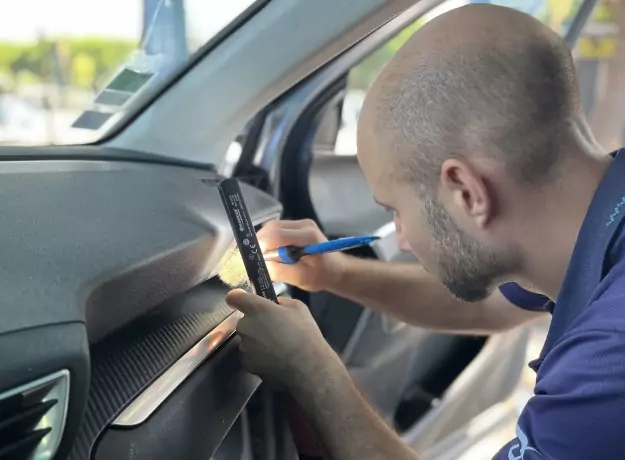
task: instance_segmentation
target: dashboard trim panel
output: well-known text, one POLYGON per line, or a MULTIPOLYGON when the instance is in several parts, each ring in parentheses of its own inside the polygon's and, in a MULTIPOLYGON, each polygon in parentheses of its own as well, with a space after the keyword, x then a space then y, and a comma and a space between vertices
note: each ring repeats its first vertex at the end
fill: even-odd
POLYGON ((146 421, 149 417, 175 390, 182 383, 191 375, 193 371, 209 357, 235 333, 237 323, 243 315, 238 312, 234 312, 212 330, 159 377, 128 406, 115 420, 111 425, 129 427, 138 425, 146 421))
MULTIPOLYGON (((239 321, 244 316, 239 312, 235 311, 206 335, 139 395, 114 421, 111 425, 121 427, 133 427, 145 422, 172 393, 207 359, 236 332, 236 327, 239 321)), ((273 283, 277 295, 285 295, 288 287, 282 283, 273 283)))

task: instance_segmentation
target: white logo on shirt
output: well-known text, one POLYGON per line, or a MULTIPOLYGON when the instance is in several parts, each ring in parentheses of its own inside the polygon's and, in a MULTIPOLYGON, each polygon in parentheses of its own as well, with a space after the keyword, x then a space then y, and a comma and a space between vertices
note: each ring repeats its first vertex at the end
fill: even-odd
POLYGON ((529 441, 527 436, 517 424, 516 428, 516 432, 517 438, 519 442, 511 446, 508 452, 508 460, 524 460, 525 454, 528 451, 538 452, 537 450, 529 446, 529 441))

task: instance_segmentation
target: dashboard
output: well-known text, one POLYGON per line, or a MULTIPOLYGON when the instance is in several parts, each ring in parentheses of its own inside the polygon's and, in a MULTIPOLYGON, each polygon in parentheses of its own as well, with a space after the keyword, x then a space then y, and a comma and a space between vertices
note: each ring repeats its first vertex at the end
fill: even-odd
MULTIPOLYGON (((101 147, 68 147, 69 154, 83 148, 81 159, 35 158, 0 162, 0 235, 5 263, 0 266, 0 304, 3 312, 0 327, 0 425, 17 420, 30 421, 14 425, 12 437, 0 437, 0 451, 16 452, 24 458, 47 458, 57 452, 59 459, 164 458, 211 458, 260 381, 241 369, 236 358, 236 337, 232 337, 238 317, 223 303, 227 288, 210 276, 233 239, 217 188, 220 177, 208 169, 119 160, 101 147), (209 435, 202 427, 211 427, 209 435)), ((255 225, 279 216, 282 207, 273 197, 244 184, 241 185, 255 225)))

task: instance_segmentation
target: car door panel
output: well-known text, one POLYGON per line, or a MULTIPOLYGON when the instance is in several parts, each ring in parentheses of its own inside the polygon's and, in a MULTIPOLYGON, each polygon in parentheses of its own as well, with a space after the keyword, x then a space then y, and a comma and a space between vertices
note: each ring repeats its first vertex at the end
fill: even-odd
MULTIPOLYGON (((462 431, 470 421, 498 403, 506 401, 517 386, 526 360, 526 348, 530 332, 528 326, 523 326, 506 333, 491 336, 480 350, 445 391, 436 404, 422 419, 403 435, 404 440, 413 446, 421 453, 434 448, 451 436, 462 431)), ((510 412, 516 412, 519 408, 512 404, 508 406, 510 412)), ((470 438, 473 433, 465 429, 464 438, 470 438)), ((453 443, 462 443, 456 439, 453 443)))
MULTIPOLYGON (((228 288, 209 277, 233 239, 216 185, 220 177, 210 170, 137 161, 114 161, 115 153, 100 147, 65 147, 67 158, 93 158, 89 160, 65 160, 57 150, 55 158, 0 162, 0 199, 3 211, 0 217, 0 231, 6 263, 1 268, 0 284, 4 314, 0 329, 0 421, 28 417, 34 403, 49 415, 67 413, 43 438, 62 435, 58 456, 81 460, 91 457, 99 439, 119 414, 190 350, 198 342, 236 317, 223 301, 228 288), (67 406, 47 399, 38 385, 41 378, 67 371, 69 383, 67 406)), ((225 347, 223 353, 202 355, 202 374, 221 372, 211 380, 214 392, 223 391, 225 378, 229 378, 231 398, 204 418, 213 434, 197 447, 214 451, 236 419, 260 381, 241 370, 230 347, 225 347)), ((271 197, 243 183, 242 187, 255 225, 279 215, 282 206, 271 197)), ((41 434, 28 425, 16 425, 14 436, 0 439, 0 448, 17 448, 24 441, 43 446, 32 437, 41 434)), ((165 401, 158 401, 143 422, 154 436, 167 426, 151 421, 165 401)), ((214 348, 227 343, 234 329, 217 337, 214 348)), ((189 371, 173 389, 194 375, 189 371)))
POLYGON ((355 155, 345 156, 323 153, 316 150, 312 164, 309 181, 310 195, 314 207, 319 219, 328 235, 360 235, 374 232, 393 219, 392 213, 385 210, 374 201, 370 190, 359 166, 355 155))

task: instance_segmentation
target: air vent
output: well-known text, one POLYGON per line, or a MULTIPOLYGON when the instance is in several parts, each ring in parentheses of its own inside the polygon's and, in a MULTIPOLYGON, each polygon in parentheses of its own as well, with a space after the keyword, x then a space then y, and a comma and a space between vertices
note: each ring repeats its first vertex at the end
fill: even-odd
POLYGON ((69 390, 69 373, 66 369, 38 380, 10 390, 0 394, 0 460, 44 460, 51 459, 55 453, 59 445, 64 426, 67 409, 69 390))

